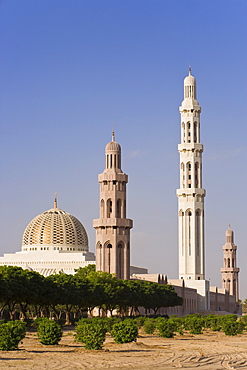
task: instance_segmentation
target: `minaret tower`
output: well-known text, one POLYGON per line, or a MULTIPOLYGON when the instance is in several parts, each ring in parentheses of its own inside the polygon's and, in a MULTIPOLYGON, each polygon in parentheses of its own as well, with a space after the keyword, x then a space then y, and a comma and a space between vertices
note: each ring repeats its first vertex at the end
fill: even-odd
POLYGON ((106 145, 105 152, 105 171, 97 177, 100 184, 100 218, 93 221, 93 225, 96 230, 96 270, 115 274, 119 279, 129 279, 130 275, 130 230, 133 226, 132 220, 126 218, 126 185, 128 181, 128 176, 121 169, 121 147, 115 140, 114 131, 112 134, 112 141, 106 145))
POLYGON ((179 244, 179 278, 197 280, 205 280, 204 243, 204 198, 206 193, 202 186, 202 160, 203 146, 200 142, 200 118, 201 108, 196 99, 196 80, 191 74, 191 70, 189 67, 189 74, 184 80, 184 99, 179 109, 181 116, 181 144, 178 145, 178 150, 180 154, 180 189, 177 190, 178 202, 179 244))
POLYGON ((226 232, 226 242, 223 248, 223 256, 224 260, 223 265, 225 266, 221 268, 222 280, 222 288, 228 290, 229 294, 236 296, 236 302, 238 302, 239 296, 239 291, 238 274, 240 270, 237 266, 236 257, 237 246, 234 243, 234 233, 231 229, 229 224, 228 230, 226 232))

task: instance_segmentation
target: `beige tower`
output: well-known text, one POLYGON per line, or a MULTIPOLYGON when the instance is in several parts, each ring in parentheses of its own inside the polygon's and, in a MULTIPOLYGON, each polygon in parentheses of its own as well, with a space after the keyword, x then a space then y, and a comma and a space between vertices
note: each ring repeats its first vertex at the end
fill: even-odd
POLYGON ((189 74, 184 80, 184 99, 179 109, 181 116, 181 142, 178 146, 178 150, 180 154, 180 189, 177 190, 178 202, 179 240, 179 277, 184 279, 197 280, 205 280, 204 245, 204 198, 206 193, 202 186, 202 160, 203 146, 200 142, 200 118, 201 108, 196 98, 196 79, 191 75, 191 71, 189 68, 189 74))
POLYGON ((233 230, 230 229, 230 224, 226 233, 226 243, 223 247, 224 266, 221 270, 222 278, 222 288, 227 289, 230 295, 234 295, 236 298, 236 302, 238 302, 239 296, 239 295, 238 272, 239 274, 240 269, 235 266, 237 266, 236 257, 237 246, 234 243, 234 235, 233 230))
POLYGON ((97 177, 100 184, 100 218, 93 221, 93 225, 96 230, 96 270, 112 273, 121 279, 129 279, 130 275, 130 230, 133 226, 132 220, 126 218, 126 185, 128 181, 128 177, 121 169, 121 146, 115 141, 114 132, 112 134, 112 141, 106 145, 105 152, 105 171, 97 177))

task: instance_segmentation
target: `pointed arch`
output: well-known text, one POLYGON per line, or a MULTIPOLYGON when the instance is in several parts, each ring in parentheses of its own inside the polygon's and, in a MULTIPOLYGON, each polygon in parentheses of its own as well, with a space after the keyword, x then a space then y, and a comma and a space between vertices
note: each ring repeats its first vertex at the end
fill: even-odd
POLYGON ((101 199, 100 206, 100 217, 103 218, 105 217, 105 203, 103 199, 101 199))
POLYGON ((121 214, 122 204, 121 199, 117 199, 116 210, 116 218, 121 218, 121 214))
POLYGON ((192 248, 191 250, 192 244, 192 211, 191 209, 187 209, 185 213, 186 216, 185 221, 186 227, 185 225, 186 235, 186 242, 188 254, 190 257, 192 253, 192 248))
POLYGON ((112 255, 112 245, 110 241, 109 240, 104 243, 104 271, 111 273, 112 255))
POLYGON ((120 241, 117 245, 117 274, 118 278, 123 279, 124 279, 124 245, 123 241, 120 241))
POLYGON ((110 197, 107 201, 107 213, 106 217, 108 218, 112 217, 112 201, 110 197))

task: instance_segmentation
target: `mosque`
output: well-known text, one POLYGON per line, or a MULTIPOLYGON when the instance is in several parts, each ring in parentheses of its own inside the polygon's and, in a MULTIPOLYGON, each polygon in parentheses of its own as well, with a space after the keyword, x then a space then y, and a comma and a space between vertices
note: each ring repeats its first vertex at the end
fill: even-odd
POLYGON ((209 280, 205 280, 204 210, 204 200, 206 193, 202 186, 202 160, 203 146, 200 141, 200 118, 201 108, 196 98, 196 81, 189 68, 189 74, 184 80, 184 99, 179 109, 181 116, 181 143, 177 146, 180 154, 180 187, 177 191, 178 203, 179 279, 169 279, 161 274, 148 274, 147 269, 130 265, 130 231, 133 226, 133 221, 126 217, 126 188, 128 181, 128 175, 121 170, 121 146, 116 142, 114 133, 112 133, 112 141, 105 146, 105 169, 98 177, 100 189, 100 203, 99 218, 93 221, 93 226, 96 231, 96 254, 89 251, 87 234, 85 228, 77 218, 58 208, 56 195, 53 208, 37 216, 29 223, 24 232, 22 240, 22 250, 12 254, 5 254, 0 259, 0 265, 20 266, 24 269, 36 271, 45 276, 61 272, 72 274, 80 267, 84 267, 90 264, 96 264, 96 269, 114 274, 121 279, 135 279, 153 281, 162 284, 171 284, 184 301, 182 306, 161 309, 161 313, 182 315, 195 312, 222 311, 235 313, 239 312, 238 297, 238 279, 239 269, 236 262, 236 255, 237 247, 234 243, 234 233, 229 227, 226 233, 226 243, 223 248, 222 288, 212 287, 209 280))

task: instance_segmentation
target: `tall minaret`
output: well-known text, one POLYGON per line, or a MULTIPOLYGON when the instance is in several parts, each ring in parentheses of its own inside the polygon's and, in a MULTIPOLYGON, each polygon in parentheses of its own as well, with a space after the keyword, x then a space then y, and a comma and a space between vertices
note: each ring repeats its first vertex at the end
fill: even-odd
POLYGON ((180 154, 180 189, 177 190, 178 202, 179 240, 179 278, 197 280, 205 280, 204 243, 204 198, 206 193, 202 186, 202 158, 203 146, 200 142, 200 118, 201 108, 196 99, 196 80, 191 74, 191 70, 189 67, 189 74, 184 80, 184 99, 179 109, 181 116, 181 144, 178 145, 178 150, 180 154))
POLYGON ((97 177, 100 184, 100 218, 93 221, 93 225, 96 230, 96 270, 115 274, 119 279, 129 279, 130 275, 130 230, 133 226, 132 220, 126 218, 126 185, 128 181, 128 176, 121 169, 121 147, 115 140, 114 131, 112 134, 112 141, 106 145, 105 152, 105 171, 97 177))
POLYGON ((234 233, 231 229, 229 224, 228 230, 226 232, 226 243, 223 247, 223 253, 224 263, 223 261, 224 266, 221 270, 222 278, 222 288, 227 289, 230 295, 234 295, 236 299, 236 302, 238 302, 239 296, 239 291, 238 274, 240 270, 237 266, 236 257, 237 246, 234 243, 234 233))

